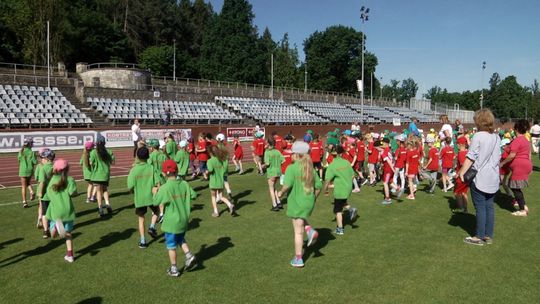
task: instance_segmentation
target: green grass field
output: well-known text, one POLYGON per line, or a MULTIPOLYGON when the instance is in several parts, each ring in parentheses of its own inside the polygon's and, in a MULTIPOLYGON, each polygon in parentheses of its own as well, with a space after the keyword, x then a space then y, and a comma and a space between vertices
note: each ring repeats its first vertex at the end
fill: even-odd
MULTIPOLYGON (((144 250, 138 248, 137 219, 123 178, 114 178, 111 187, 114 216, 98 220, 95 204, 84 204, 85 194, 75 197, 77 216, 74 234, 75 262, 71 264, 64 262, 65 246, 62 240, 42 240, 40 231, 35 228, 36 210, 35 201, 30 209, 6 203, 20 200, 19 189, 0 190, 0 221, 3 227, 0 236, 0 303, 289 303, 539 303, 540 293, 537 285, 540 281, 540 243, 537 239, 540 226, 537 204, 540 191, 537 185, 540 181, 539 162, 535 157, 535 171, 525 192, 532 214, 527 218, 516 218, 511 215, 504 197, 497 198, 494 245, 480 247, 463 244, 463 238, 474 231, 475 215, 452 215, 449 209, 451 194, 438 191, 433 196, 419 190, 416 202, 405 201, 387 206, 380 205, 382 185, 375 188, 363 188, 361 193, 352 195, 350 202, 359 209, 359 218, 353 227, 347 225, 344 236, 335 236, 331 201, 330 197, 320 196, 311 221, 320 233, 319 241, 306 251, 306 267, 294 270, 288 263, 293 255, 292 226, 284 212, 271 213, 266 178, 252 173, 243 176, 231 175, 230 181, 239 204, 239 217, 232 218, 226 212, 219 218, 212 218, 207 182, 198 181, 190 183, 200 195, 194 203, 187 240, 200 261, 199 267, 176 278, 167 277, 168 257, 161 237, 144 250)), ((79 192, 84 193, 85 184, 79 182, 79 192)))

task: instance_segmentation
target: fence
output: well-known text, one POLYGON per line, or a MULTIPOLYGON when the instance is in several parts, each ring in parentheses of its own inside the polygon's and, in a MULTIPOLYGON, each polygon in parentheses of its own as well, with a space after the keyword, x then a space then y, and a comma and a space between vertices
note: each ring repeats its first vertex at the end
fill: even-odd
POLYGON ((459 105, 455 105, 452 109, 448 104, 438 103, 433 104, 430 99, 411 99, 409 103, 409 108, 418 111, 426 115, 435 116, 443 114, 447 114, 450 121, 454 121, 458 119, 463 123, 473 123, 474 111, 462 110, 459 107, 459 105))

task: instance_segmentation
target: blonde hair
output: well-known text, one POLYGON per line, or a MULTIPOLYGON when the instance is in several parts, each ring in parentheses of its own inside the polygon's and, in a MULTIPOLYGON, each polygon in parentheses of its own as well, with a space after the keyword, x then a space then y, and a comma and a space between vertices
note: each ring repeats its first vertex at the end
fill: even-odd
POLYGON ((306 194, 312 193, 314 190, 314 185, 313 164, 311 159, 309 155, 305 154, 296 154, 296 153, 292 155, 293 160, 298 161, 301 167, 302 174, 301 179, 304 184, 304 190, 306 194))
POLYGON ((449 120, 448 115, 444 114, 442 114, 441 116, 440 114, 439 120, 443 122, 444 124, 448 124, 449 122, 449 120))
POLYGON ((483 131, 491 133, 493 133, 495 120, 493 113, 489 110, 489 109, 485 108, 479 110, 475 112, 474 119, 475 124, 478 130, 479 131, 483 131))

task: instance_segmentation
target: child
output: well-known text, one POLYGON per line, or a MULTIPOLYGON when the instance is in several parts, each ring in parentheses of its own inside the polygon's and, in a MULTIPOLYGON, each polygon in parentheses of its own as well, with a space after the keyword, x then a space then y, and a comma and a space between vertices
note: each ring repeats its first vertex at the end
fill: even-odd
MULTIPOLYGON (((335 215, 337 226, 335 232, 338 235, 344 235, 343 214, 343 209, 347 206, 349 206, 347 202, 352 192, 352 182, 355 173, 349 163, 340 156, 345 152, 342 146, 336 147, 337 156, 332 163, 327 169, 325 179, 326 183, 324 189, 327 193, 330 183, 334 183, 334 206, 333 211, 335 215)), ((357 208, 349 208, 349 217, 351 224, 357 216, 357 208)))
POLYGON ((198 176, 198 175, 202 175, 205 176, 207 169, 207 163, 209 156, 207 146, 207 142, 205 139, 205 134, 201 132, 198 136, 197 146, 195 151, 196 151, 197 158, 199 163, 199 166, 194 178, 198 176))
POLYGON ((86 203, 95 202, 96 200, 96 189, 93 185, 91 181, 91 177, 92 173, 90 165, 89 155, 94 148, 94 141, 89 141, 85 143, 83 153, 79 163, 83 170, 83 179, 87 182, 86 203))
POLYGON ((278 135, 276 131, 273 131, 272 134, 272 138, 274 139, 275 143, 275 149, 281 153, 286 146, 286 143, 283 138, 279 135, 278 135))
POLYGON ((240 175, 244 173, 243 168, 242 162, 243 158, 243 149, 241 144, 239 138, 238 134, 235 134, 233 139, 233 143, 234 155, 232 159, 235 166, 236 172, 240 175))
POLYGON ((189 168, 191 168, 192 175, 192 179, 194 179, 196 175, 197 168, 195 164, 196 156, 194 145, 194 141, 193 137, 190 137, 188 140, 187 151, 189 154, 189 168))
POLYGON ((365 185, 368 181, 364 176, 364 167, 366 148, 365 143, 362 137, 361 133, 357 132, 355 135, 357 139, 356 142, 356 148, 357 148, 355 157, 354 162, 354 169, 356 173, 359 177, 362 185, 365 185))
POLYGON ((110 204, 108 188, 110 177, 110 168, 114 161, 114 156, 113 152, 105 147, 105 139, 103 136, 99 136, 96 142, 96 149, 91 151, 89 159, 92 173, 91 180, 97 190, 96 189, 99 217, 104 217, 104 210, 106 207, 108 214, 112 213, 112 208, 110 204), (105 200, 105 207, 103 207, 103 200, 105 200))
POLYGON ((210 153, 211 157, 207 163, 207 168, 209 175, 209 186, 211 194, 211 198, 213 210, 212 217, 219 217, 219 213, 217 207, 217 202, 220 201, 224 202, 228 207, 231 215, 236 216, 235 207, 228 199, 223 196, 224 180, 224 174, 228 167, 227 155, 223 149, 220 149, 216 146, 210 146, 210 153))
MULTIPOLYGON (((38 183, 37 193, 41 209, 42 215, 47 213, 48 207, 50 204, 50 200, 47 194, 47 188, 53 173, 53 162, 55 158, 55 154, 52 150, 48 149, 44 149, 40 154, 42 165, 37 177, 36 180, 38 183)), ((41 216, 41 222, 43 229, 43 238, 46 239, 51 236, 50 235, 48 222, 45 216, 41 216)))
MULTIPOLYGON (((223 154, 225 154, 225 157, 228 161, 229 155, 228 149, 227 147, 227 143, 225 139, 225 135, 221 133, 220 133, 216 135, 216 146, 220 149, 223 154)), ((227 166, 225 169, 223 178, 224 180, 224 189, 226 190, 228 198, 232 201, 232 191, 230 185, 228 181, 228 163, 227 161, 227 166)))
POLYGON ((370 180, 369 181, 370 186, 374 186, 376 182, 376 169, 375 167, 378 161, 379 157, 378 151, 374 146, 374 141, 373 136, 369 133, 365 135, 368 142, 367 152, 368 154, 368 167, 370 180))
MULTIPOLYGON (((344 149, 344 153, 341 154, 341 156, 344 160, 348 161, 350 166, 353 167, 355 162, 356 154, 356 150, 357 150, 355 141, 352 137, 344 136, 342 139, 342 148, 344 149)), ((353 193, 357 193, 361 191, 358 183, 357 179, 353 179, 352 181, 354 186, 353 193)))
MULTIPOLYGON (((508 182, 511 172, 509 166, 509 164, 504 165, 506 166, 500 167, 499 171, 501 184, 505 192, 508 196, 513 197, 512 192, 511 194, 510 189, 508 186, 508 182)), ((505 138, 501 140, 502 153, 501 154, 501 162, 502 162, 507 158, 510 153, 510 143, 511 143, 510 139, 506 138, 505 138)), ((516 200, 514 198, 513 202, 514 208, 518 205, 516 200)))
POLYGON ((288 167, 292 162, 292 151, 291 151, 294 138, 289 134, 284 138, 285 140, 285 146, 282 152, 281 152, 283 156, 284 160, 281 166, 281 168, 280 185, 283 186, 285 174, 286 170, 288 167))
MULTIPOLYGON (((162 168, 162 164, 167 160, 167 157, 163 151, 159 148, 160 144, 157 139, 151 139, 147 141, 150 148, 150 155, 148 161, 152 166, 155 174, 158 178, 158 187, 166 182, 166 178, 161 175, 162 168)), ((163 218, 163 205, 159 205, 160 209, 158 220, 159 223, 161 223, 163 218)))
POLYGON ((312 141, 309 143, 310 149, 310 156, 312 160, 313 165, 315 169, 318 173, 320 178, 322 178, 323 169, 321 164, 324 150, 323 149, 322 142, 320 142, 318 134, 315 134, 312 141))
POLYGON ((390 187, 395 189, 395 185, 393 183, 393 177, 395 173, 394 162, 393 158, 389 144, 390 142, 389 138, 384 138, 381 142, 381 147, 379 148, 381 152, 381 158, 383 162, 383 174, 382 178, 384 190, 384 194, 385 196, 383 202, 381 202, 384 206, 392 203, 390 196, 390 187))
POLYGON ((73 245, 71 235, 74 226, 75 212, 71 197, 75 195, 77 190, 76 184, 73 178, 68 176, 69 166, 67 161, 63 159, 59 159, 54 162, 53 169, 53 174, 47 188, 47 194, 50 200, 50 204, 45 216, 50 222, 49 227, 53 238, 58 235, 66 240, 67 253, 64 260, 70 263, 74 262, 73 251, 73 245))
POLYGON ((149 206, 153 213, 152 213, 151 223, 148 230, 149 235, 153 238, 157 238, 157 232, 155 227, 158 217, 159 208, 153 205, 153 193, 155 193, 155 188, 159 181, 151 164, 148 163, 149 151, 146 147, 143 147, 138 149, 136 153, 137 161, 130 171, 127 180, 127 188, 134 193, 134 197, 135 213, 138 217, 138 227, 140 235, 140 240, 138 244, 139 248, 144 249, 148 247, 145 237, 145 215, 149 206))
POLYGON ((171 265, 167 272, 168 276, 176 277, 180 275, 177 265, 177 258, 176 247, 181 246, 185 254, 185 270, 190 269, 195 263, 195 257, 191 252, 185 240, 185 236, 188 226, 191 207, 191 202, 197 195, 191 188, 186 181, 177 179, 178 169, 176 164, 173 160, 168 160, 163 163, 162 172, 167 178, 166 183, 160 187, 154 198, 154 205, 162 205, 166 206, 163 222, 161 229, 164 233, 165 241, 171 265))
POLYGON ((37 160, 35 154, 32 150, 33 144, 32 138, 26 137, 23 146, 18 154, 19 170, 19 175, 21 183, 22 204, 24 208, 29 208, 27 201, 26 191, 28 190, 30 194, 30 201, 34 200, 35 194, 31 185, 31 180, 32 174, 34 170, 34 166, 37 164, 37 160))
MULTIPOLYGON (((42 157, 43 152, 48 148, 43 147, 39 149, 37 154, 40 158, 40 160, 37 164, 34 171, 34 178, 37 182, 40 173, 43 167, 44 157, 42 157)), ((43 214, 41 200, 38 200, 38 215, 36 227, 39 229, 43 229, 42 218, 43 214)))
POLYGON ((318 236, 318 232, 308 224, 307 219, 313 211, 316 199, 322 186, 322 182, 313 168, 311 159, 309 155, 309 144, 302 142, 295 142, 292 147, 293 158, 293 162, 287 169, 283 187, 278 193, 278 198, 281 198, 284 193, 291 191, 288 197, 287 212, 287 216, 292 219, 294 232, 295 255, 290 264, 294 267, 304 267, 303 254, 303 248, 304 230, 307 234, 307 246, 312 245, 316 240, 318 236))
POLYGON ((177 153, 176 154, 174 159, 177 164, 178 168, 178 173, 179 177, 183 179, 187 174, 189 166, 190 160, 190 156, 186 149, 187 147, 187 141, 183 140, 179 142, 179 149, 177 153))
POLYGON ((451 146, 452 138, 447 136, 444 140, 445 144, 440 152, 440 156, 442 163, 442 174, 443 188, 443 192, 446 192, 451 189, 454 185, 451 180, 448 173, 451 168, 452 170, 455 154, 453 147, 451 146))
POLYGON ((420 156, 417 147, 415 147, 415 143, 414 139, 409 139, 406 144, 407 148, 407 152, 406 169, 405 169, 408 180, 409 192, 407 199, 411 200, 415 199, 416 186, 414 181, 419 171, 419 166, 420 156))
POLYGON ((283 208, 281 203, 277 196, 277 191, 275 188, 276 181, 280 178, 281 174, 281 166, 285 160, 283 156, 275 147, 275 142, 273 138, 269 138, 267 142, 267 149, 264 154, 264 163, 266 167, 268 182, 269 190, 272 203, 271 211, 278 211, 283 208))
POLYGON ((264 154, 265 142, 263 138, 262 138, 264 134, 260 131, 255 134, 256 139, 254 140, 252 144, 253 158, 259 175, 263 175, 263 158, 264 154))
MULTIPOLYGON (((456 179, 456 185, 454 189, 454 193, 456 200, 456 209, 452 210, 454 212, 460 212, 467 213, 468 198, 467 195, 469 187, 466 183, 463 182, 459 176, 456 179)), ((459 172, 462 166, 466 159, 466 156, 468 152, 467 147, 467 138, 464 136, 462 136, 457 139, 458 152, 456 172, 459 172)))
POLYGON ((174 159, 176 155, 177 151, 177 145, 174 139, 174 137, 172 133, 166 133, 166 143, 164 151, 168 159, 174 159))
POLYGON ((435 137, 426 137, 426 141, 429 148, 428 156, 428 160, 422 169, 427 170, 427 177, 430 181, 430 186, 428 192, 429 194, 433 194, 437 183, 437 177, 439 169, 439 151, 434 147, 435 137))
POLYGON ((396 159, 395 167, 396 173, 395 171, 393 183, 398 186, 397 180, 399 176, 400 182, 400 186, 397 187, 398 191, 397 198, 399 199, 403 194, 405 190, 405 166, 407 155, 407 150, 405 145, 406 135, 402 134, 396 137, 398 144, 399 145, 395 153, 396 159))

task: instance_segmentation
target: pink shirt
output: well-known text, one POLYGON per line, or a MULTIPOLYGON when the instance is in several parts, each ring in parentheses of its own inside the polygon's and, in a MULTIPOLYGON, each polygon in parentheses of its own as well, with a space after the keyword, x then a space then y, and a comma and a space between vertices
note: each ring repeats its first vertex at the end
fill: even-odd
POLYGON ((524 135, 520 135, 510 143, 510 153, 516 153, 515 157, 510 164, 510 168, 512 172, 511 180, 528 180, 528 176, 532 171, 532 163, 530 157, 530 144, 527 140, 524 135))

